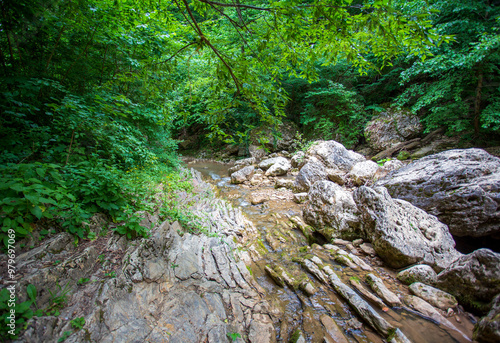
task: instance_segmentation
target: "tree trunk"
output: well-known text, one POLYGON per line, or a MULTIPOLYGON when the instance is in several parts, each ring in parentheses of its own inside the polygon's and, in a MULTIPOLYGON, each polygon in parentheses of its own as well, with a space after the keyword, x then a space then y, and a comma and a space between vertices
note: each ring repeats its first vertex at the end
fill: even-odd
POLYGON ((475 100, 474 109, 474 131, 477 136, 479 134, 480 126, 481 101, 483 82, 483 71, 481 65, 478 69, 477 73, 478 83, 477 83, 475 100))

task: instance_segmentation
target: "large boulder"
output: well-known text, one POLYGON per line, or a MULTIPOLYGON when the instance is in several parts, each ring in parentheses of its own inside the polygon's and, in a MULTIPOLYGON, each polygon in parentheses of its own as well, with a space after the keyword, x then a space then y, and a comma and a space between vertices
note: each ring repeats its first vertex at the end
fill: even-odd
POLYGON ((438 217, 441 221, 447 224, 452 234, 459 236, 476 236, 500 235, 500 158, 492 156, 482 149, 458 149, 443 152, 425 157, 389 174, 384 178, 376 182, 376 186, 384 186, 394 198, 403 199, 438 217))
POLYGON ((346 149, 343 145, 335 141, 331 140, 332 141, 322 141, 312 146, 307 150, 306 157, 316 157, 325 167, 330 168, 339 169, 346 173, 350 171, 355 164, 366 160, 363 156, 351 150, 346 149))
POLYGON ((354 192, 354 199, 361 213, 363 225, 362 229, 367 239, 371 241, 376 252, 390 267, 401 268, 416 263, 422 263, 430 265, 437 271, 441 271, 461 255, 454 249, 455 243, 446 226, 438 221, 436 217, 431 215, 403 200, 392 199, 384 187, 372 188, 362 186, 354 192))
POLYGON ((344 189, 340 186, 330 181, 317 181, 311 188, 308 194, 309 201, 306 206, 303 213, 305 221, 309 224, 317 228, 324 236, 330 240, 334 238, 356 238, 360 237, 360 229, 359 212, 352 196, 352 193, 344 189))
POLYGON ((487 249, 479 249, 456 260, 445 269, 438 274, 436 286, 441 289, 455 296, 461 304, 468 306, 471 310, 475 310, 483 313, 489 309, 489 304, 494 297, 500 293, 500 254, 487 249))
POLYGON ((372 119, 367 125, 364 132, 366 138, 371 148, 377 151, 384 150, 392 147, 400 143, 408 140, 416 136, 421 133, 423 128, 418 117, 412 114, 408 111, 403 111, 389 110, 382 113, 378 116, 372 119))
POLYGON ((311 160, 304 165, 300 170, 295 180, 294 185, 294 190, 297 192, 307 192, 310 188, 316 181, 325 180, 327 179, 327 174, 324 165, 315 158, 311 158, 311 160))
POLYGON ((495 343, 500 342, 500 294, 495 297, 492 303, 491 309, 487 316, 481 319, 475 326, 473 338, 479 342, 495 343))

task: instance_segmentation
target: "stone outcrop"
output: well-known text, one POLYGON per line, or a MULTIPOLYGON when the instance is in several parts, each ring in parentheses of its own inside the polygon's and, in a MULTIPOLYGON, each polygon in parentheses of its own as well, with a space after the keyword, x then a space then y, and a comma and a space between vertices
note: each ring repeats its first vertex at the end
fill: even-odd
POLYGON ((177 223, 156 223, 149 238, 139 239, 129 244, 124 236, 99 237, 99 243, 75 250, 74 246, 66 244, 65 233, 43 244, 42 251, 49 245, 57 246, 52 255, 40 255, 34 250, 18 257, 23 266, 19 269, 19 275, 23 275, 23 290, 28 283, 34 284, 40 294, 37 300, 38 308, 46 308, 51 301, 42 294, 42 290, 60 294, 57 284, 69 289, 67 306, 61 309, 60 317, 46 316, 32 318, 18 342, 55 342, 62 336, 65 330, 73 333, 64 342, 162 342, 229 342, 228 333, 238 333, 251 342, 276 342, 269 304, 261 297, 265 292, 252 278, 244 262, 248 253, 237 250, 236 241, 244 242, 257 232, 251 223, 237 210, 221 200, 207 198, 208 186, 202 182, 199 175, 194 175, 193 185, 201 190, 194 195, 181 193, 178 200, 182 203, 196 203, 192 210, 202 223, 208 234, 191 234, 177 223), (73 331, 68 318, 84 317, 85 324, 82 330, 73 331), (64 262, 55 266, 46 264, 45 256, 50 260, 65 257, 64 262), (85 276, 91 281, 78 286, 77 281, 85 276), (101 253, 104 258, 98 258, 101 253))
POLYGON ((443 152, 425 157, 389 174, 383 179, 376 182, 376 186, 384 186, 394 198, 403 199, 422 209, 436 216, 449 227, 451 233, 458 236, 478 236, 500 235, 500 158, 491 155, 481 149, 457 149, 443 152))
POLYGON ((309 201, 306 206, 303 212, 304 218, 307 223, 317 228, 324 236, 330 240, 337 237, 350 238, 360 237, 360 231, 359 212, 353 198, 352 193, 344 189, 340 186, 330 181, 318 181, 313 185, 308 194, 309 201))
POLYGON ((398 144, 406 141, 416 136, 422 132, 423 128, 418 117, 412 114, 408 111, 398 111, 391 109, 372 119, 367 125, 364 132, 366 138, 371 148, 378 151, 393 147, 398 144))
POLYGON ((364 234, 372 244, 378 255, 391 267, 400 268, 416 263, 422 263, 430 265, 437 271, 441 271, 461 255, 454 248, 455 244, 445 225, 441 223, 433 216, 403 200, 392 199, 384 187, 372 188, 363 186, 354 191, 354 199, 361 214, 363 224, 362 229, 364 234))
POLYGON ((444 270, 438 274, 436 286, 441 289, 455 296, 461 304, 465 305, 476 311, 483 312, 489 310, 489 303, 496 295, 500 293, 500 254, 487 249, 480 249, 458 259, 451 264, 444 270))

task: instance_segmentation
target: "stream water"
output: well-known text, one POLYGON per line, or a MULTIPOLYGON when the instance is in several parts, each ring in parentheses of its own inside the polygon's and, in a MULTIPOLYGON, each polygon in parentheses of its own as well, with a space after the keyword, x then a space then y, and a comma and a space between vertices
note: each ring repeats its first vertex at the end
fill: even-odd
MULTIPOLYGON (((317 256, 337 273, 345 284, 349 285, 350 279, 364 280, 368 272, 361 270, 355 270, 337 263, 329 252, 320 246, 326 242, 318 236, 315 244, 311 244, 301 231, 293 228, 288 218, 292 216, 301 216, 302 206, 293 202, 289 190, 275 190, 271 185, 263 186, 231 185, 227 171, 230 165, 212 162, 192 161, 187 166, 201 172, 205 179, 217 187, 219 196, 240 207, 259 230, 261 237, 258 243, 263 255, 250 266, 255 279, 267 292, 267 298, 275 312, 277 319, 274 324, 279 342, 288 342, 295 330, 299 328, 304 334, 307 342, 327 342, 324 338, 326 329, 321 319, 324 314, 332 317, 343 332, 348 342, 386 342, 375 331, 358 316, 345 300, 338 295, 334 290, 303 270, 297 259, 308 254, 317 256), (287 286, 281 287, 274 282, 265 271, 265 265, 278 265, 297 278, 307 278, 317 292, 309 296, 301 290, 294 290, 287 286), (262 204, 252 206, 251 199, 257 193, 266 194, 269 200, 262 204)), ((457 310, 448 320, 460 331, 451 330, 409 309, 393 307, 386 312, 377 307, 373 306, 383 318, 403 332, 409 340, 416 343, 431 342, 448 343, 455 342, 470 342, 473 326, 470 315, 457 310)), ((373 268, 373 273, 379 276, 390 290, 401 296, 409 294, 408 287, 399 282, 395 277, 397 271, 384 267, 378 258, 359 254, 361 258, 373 268)))

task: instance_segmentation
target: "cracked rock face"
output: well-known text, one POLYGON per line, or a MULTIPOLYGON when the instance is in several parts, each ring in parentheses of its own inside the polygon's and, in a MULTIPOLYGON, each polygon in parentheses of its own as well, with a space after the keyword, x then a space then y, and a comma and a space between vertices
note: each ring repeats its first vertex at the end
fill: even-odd
POLYGON ((458 259, 450 265, 438 275, 436 286, 441 289, 446 291, 455 296, 461 304, 468 306, 477 311, 482 312, 489 310, 489 303, 500 291, 500 254, 484 248, 475 251, 458 259))
MULTIPOLYGON (((91 246, 57 266, 43 269, 33 268, 27 280, 41 290, 43 286, 52 289, 54 285, 40 283, 46 276, 44 271, 53 276, 52 281, 68 282, 70 290, 68 305, 62 309, 59 317, 36 317, 29 321, 27 329, 17 342, 52 342, 72 328, 68 318, 85 317, 85 326, 71 335, 65 342, 194 342, 229 342, 228 333, 238 333, 250 342, 275 342, 275 333, 270 315, 270 307, 263 297, 264 291, 253 279, 243 261, 245 253, 236 249, 236 240, 243 242, 257 231, 239 210, 218 199, 209 199, 199 193, 192 195, 184 194, 180 201, 196 203, 192 211, 197 214, 210 234, 187 234, 178 223, 164 222, 152 229, 151 237, 123 243, 123 237, 112 236, 102 248, 104 252, 117 251, 121 257, 115 268, 116 277, 101 278, 102 271, 97 264, 98 247, 91 246), (76 286, 77 277, 90 277, 91 282, 76 286)), ((206 187, 197 174, 193 183, 198 186, 206 187)), ((44 308, 49 302, 40 298, 39 306, 44 308)), ((67 245, 63 237, 59 240, 64 250, 67 245)), ((31 256, 25 256, 29 263, 35 263, 31 256)), ((55 258, 68 253, 62 250, 55 258)), ((53 239, 46 244, 54 244, 53 239)))
POLYGON ((351 238, 360 236, 360 228, 359 211, 353 198, 352 193, 333 182, 329 181, 318 181, 313 185, 308 194, 309 201, 304 210, 304 218, 307 223, 317 228, 324 236, 330 240, 333 238, 351 238))
POLYGON ((325 167, 339 169, 346 173, 349 172, 356 163, 366 161, 365 157, 351 150, 346 149, 343 145, 335 141, 331 140, 332 141, 323 141, 316 144, 309 148, 306 154, 307 156, 316 157, 325 167))
POLYGON ((443 152, 425 157, 389 174, 383 179, 376 182, 376 186, 384 186, 394 198, 403 199, 422 209, 436 216, 449 227, 451 233, 457 236, 472 236, 477 237, 493 235, 500 236, 500 158, 491 155, 481 149, 458 149, 443 152))
POLYGON ((367 140, 370 146, 377 151, 384 150, 414 137, 420 133, 423 128, 418 117, 409 112, 389 110, 374 118, 367 124, 364 132, 367 140))
POLYGON ((438 221, 436 217, 429 214, 405 201, 391 198, 386 189, 382 187, 372 188, 363 186, 354 191, 354 198, 363 218, 363 225, 362 229, 367 238, 372 242, 373 247, 379 256, 391 267, 400 268, 416 263, 422 263, 430 265, 437 271, 441 271, 461 255, 454 249, 455 243, 446 226, 438 221))

